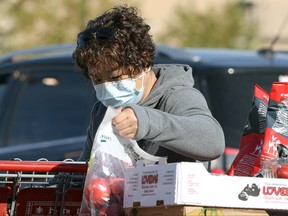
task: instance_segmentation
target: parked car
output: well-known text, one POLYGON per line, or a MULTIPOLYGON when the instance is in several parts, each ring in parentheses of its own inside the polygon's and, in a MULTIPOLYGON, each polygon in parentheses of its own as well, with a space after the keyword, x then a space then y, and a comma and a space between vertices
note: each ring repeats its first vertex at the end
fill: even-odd
MULTIPOLYGON (((0 58, 0 160, 6 159, 19 158, 23 160, 34 160, 45 157, 49 160, 62 160, 68 158, 76 159, 80 155, 85 138, 85 133, 89 120, 91 108, 96 99, 93 88, 87 80, 82 76, 74 65, 71 55, 76 45, 64 44, 8 53, 0 58)), ((223 166, 222 162, 225 161, 225 170, 237 152, 244 125, 251 106, 255 82, 268 91, 273 81, 286 81, 288 77, 288 53, 281 52, 222 49, 186 48, 171 47, 164 45, 157 45, 157 51, 154 63, 167 63, 188 64, 192 67, 195 80, 195 86, 203 93, 214 116, 220 123, 224 130, 227 148, 237 149, 231 153, 229 161, 224 154, 217 163, 223 166)))
POLYGON ((20 158, 24 160, 35 160, 43 157, 49 160, 62 160, 66 158, 71 158, 75 159, 79 156, 85 137, 85 131, 88 124, 91 107, 96 99, 91 86, 77 70, 74 66, 71 55, 74 45, 58 45, 10 53, 0 57, 0 143, 1 149, 0 159, 20 158))

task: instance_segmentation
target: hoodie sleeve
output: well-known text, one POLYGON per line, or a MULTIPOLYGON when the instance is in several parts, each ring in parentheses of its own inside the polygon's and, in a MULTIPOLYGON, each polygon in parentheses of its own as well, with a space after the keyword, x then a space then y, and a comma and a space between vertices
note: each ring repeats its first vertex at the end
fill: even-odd
POLYGON ((211 160, 216 158, 223 154, 225 145, 224 134, 220 125, 212 115, 208 107, 204 96, 196 89, 191 86, 178 86, 176 87, 171 87, 162 97, 159 102, 159 109, 158 109, 132 104, 130 106, 134 111, 138 119, 138 131, 135 138, 137 140, 145 139, 157 143, 165 148, 191 158, 202 161, 211 160))

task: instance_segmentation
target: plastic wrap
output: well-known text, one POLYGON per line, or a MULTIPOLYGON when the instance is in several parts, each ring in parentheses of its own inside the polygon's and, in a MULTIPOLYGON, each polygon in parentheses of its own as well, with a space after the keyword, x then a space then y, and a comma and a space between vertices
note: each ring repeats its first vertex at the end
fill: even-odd
POLYGON ((129 214, 123 208, 124 179, 126 167, 127 168, 135 165, 137 160, 143 160, 145 164, 153 164, 159 160, 159 157, 151 155, 143 151, 137 144, 136 140, 125 139, 121 137, 115 132, 111 122, 114 116, 117 115, 117 111, 112 108, 108 107, 107 111, 102 122, 97 131, 94 140, 88 167, 80 213, 81 216, 94 216, 115 215, 120 216, 129 214))

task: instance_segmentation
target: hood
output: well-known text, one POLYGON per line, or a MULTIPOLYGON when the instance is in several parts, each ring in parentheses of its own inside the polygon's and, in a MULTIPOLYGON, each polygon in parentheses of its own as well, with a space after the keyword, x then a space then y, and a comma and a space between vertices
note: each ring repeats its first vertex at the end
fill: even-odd
POLYGON ((192 74, 192 69, 189 65, 173 64, 157 64, 152 67, 152 69, 156 75, 157 79, 157 80, 153 88, 147 98, 141 104, 141 105, 148 106, 156 106, 156 103, 158 103, 160 98, 165 94, 172 89, 176 88, 179 86, 190 86, 190 87, 194 85, 194 80, 192 74))

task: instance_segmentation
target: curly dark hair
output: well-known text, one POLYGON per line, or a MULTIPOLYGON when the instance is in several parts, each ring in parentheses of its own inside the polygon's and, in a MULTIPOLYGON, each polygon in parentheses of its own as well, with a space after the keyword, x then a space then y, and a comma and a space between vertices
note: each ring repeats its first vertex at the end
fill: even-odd
POLYGON ((88 22, 86 29, 78 34, 77 41, 77 46, 73 53, 73 57, 76 63, 80 68, 85 77, 96 83, 100 80, 108 80, 114 70, 120 70, 122 74, 131 77, 138 75, 143 69, 151 66, 155 53, 155 45, 150 34, 149 35, 150 26, 143 21, 145 20, 137 15, 137 9, 134 7, 128 7, 126 4, 121 6, 117 6, 88 22))

